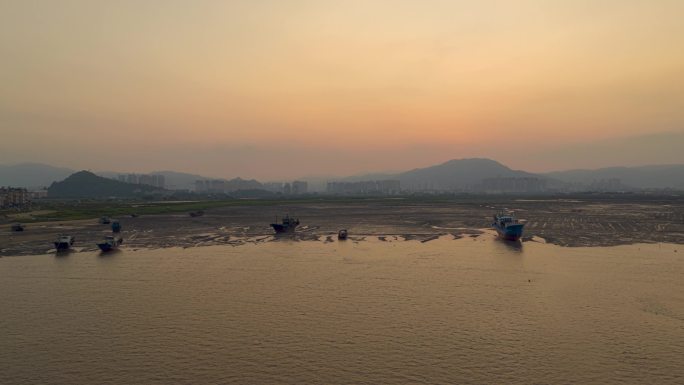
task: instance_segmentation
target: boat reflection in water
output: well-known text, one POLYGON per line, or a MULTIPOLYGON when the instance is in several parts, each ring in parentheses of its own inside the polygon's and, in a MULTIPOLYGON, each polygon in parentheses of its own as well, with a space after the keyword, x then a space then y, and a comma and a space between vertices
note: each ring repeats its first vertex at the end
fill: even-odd
POLYGON ((520 239, 516 240, 511 240, 499 237, 496 240, 497 243, 502 245, 507 249, 511 251, 520 252, 521 252, 523 248, 523 244, 521 240, 520 239))

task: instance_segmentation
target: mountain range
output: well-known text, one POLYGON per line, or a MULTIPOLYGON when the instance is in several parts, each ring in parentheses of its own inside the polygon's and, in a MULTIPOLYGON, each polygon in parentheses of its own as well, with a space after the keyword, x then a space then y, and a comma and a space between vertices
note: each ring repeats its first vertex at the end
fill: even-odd
POLYGON ((70 198, 113 197, 122 198, 139 197, 145 195, 163 194, 166 190, 148 185, 142 185, 126 183, 96 175, 88 171, 79 171, 69 176, 62 181, 52 183, 48 189, 48 196, 55 198, 70 198))
POLYGON ((75 172, 75 170, 61 167, 57 167, 38 163, 22 163, 14 165, 0 165, 0 186, 25 187, 33 189, 45 187, 49 186, 52 182, 59 181, 64 179, 75 172))
POLYGON ((397 174, 393 179, 399 180, 403 189, 414 190, 444 190, 449 191, 469 189, 481 184, 484 179, 501 177, 508 178, 539 177, 537 175, 523 171, 513 170, 491 159, 476 158, 468 159, 451 160, 439 165, 423 168, 416 169, 397 174))
MULTIPOLYGON (((473 158, 469 159, 455 159, 438 165, 396 173, 383 173, 367 174, 344 178, 330 178, 334 180, 353 182, 353 181, 393 179, 401 182, 402 189, 413 190, 443 190, 448 191, 473 189, 489 178, 539 178, 554 184, 562 183, 574 186, 578 189, 589 188, 599 182, 612 179, 619 179, 620 185, 631 188, 642 189, 656 189, 671 188, 684 190, 684 165, 658 165, 634 167, 615 167, 590 170, 572 170, 543 173, 534 173, 511 169, 491 159, 473 158)), ((26 163, 14 165, 0 165, 0 186, 9 186, 35 188, 45 187, 62 180, 76 171, 70 169, 35 163, 26 163)), ((164 175, 168 189, 193 189, 195 180, 217 179, 194 174, 171 171, 161 171, 150 173, 164 175)), ((261 188, 261 184, 254 180, 245 180, 237 178, 232 180, 220 179, 230 183, 255 189, 261 188)), ((114 178, 121 173, 111 172, 99 172, 96 174, 109 178, 114 178)))

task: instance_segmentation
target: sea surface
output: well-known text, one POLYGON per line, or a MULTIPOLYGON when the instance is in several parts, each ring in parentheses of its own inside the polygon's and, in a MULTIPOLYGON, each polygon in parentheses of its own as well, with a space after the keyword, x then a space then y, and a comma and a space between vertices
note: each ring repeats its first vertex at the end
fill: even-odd
POLYGON ((602 248, 566 248, 535 242, 514 245, 500 241, 490 234, 454 240, 447 236, 428 242, 372 239, 360 242, 274 242, 236 246, 123 250, 105 256, 97 252, 0 258, 0 384, 219 384, 223 383, 352 384, 369 383, 552 384, 684 384, 684 246, 672 244, 643 244, 602 248))

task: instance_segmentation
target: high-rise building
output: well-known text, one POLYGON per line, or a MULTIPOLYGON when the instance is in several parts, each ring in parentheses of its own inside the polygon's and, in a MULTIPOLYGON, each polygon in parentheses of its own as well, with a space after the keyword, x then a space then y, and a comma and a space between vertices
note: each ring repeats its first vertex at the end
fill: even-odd
POLYGON ((291 186, 291 193, 296 195, 297 194, 303 194, 307 193, 308 187, 308 183, 305 181, 293 181, 291 186))

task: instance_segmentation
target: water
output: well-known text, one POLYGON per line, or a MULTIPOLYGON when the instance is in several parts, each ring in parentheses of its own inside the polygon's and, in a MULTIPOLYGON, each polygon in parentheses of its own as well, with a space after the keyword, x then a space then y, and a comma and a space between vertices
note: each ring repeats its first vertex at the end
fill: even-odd
POLYGON ((683 384, 684 378, 684 248, 679 245, 639 245, 604 248, 567 248, 528 242, 520 250, 486 235, 475 239, 391 242, 279 242, 235 247, 223 246, 184 249, 124 250, 108 256, 83 252, 61 257, 46 255, 0 258, 0 384, 91 384, 288 383, 553 383, 562 384, 583 383, 683 384))

